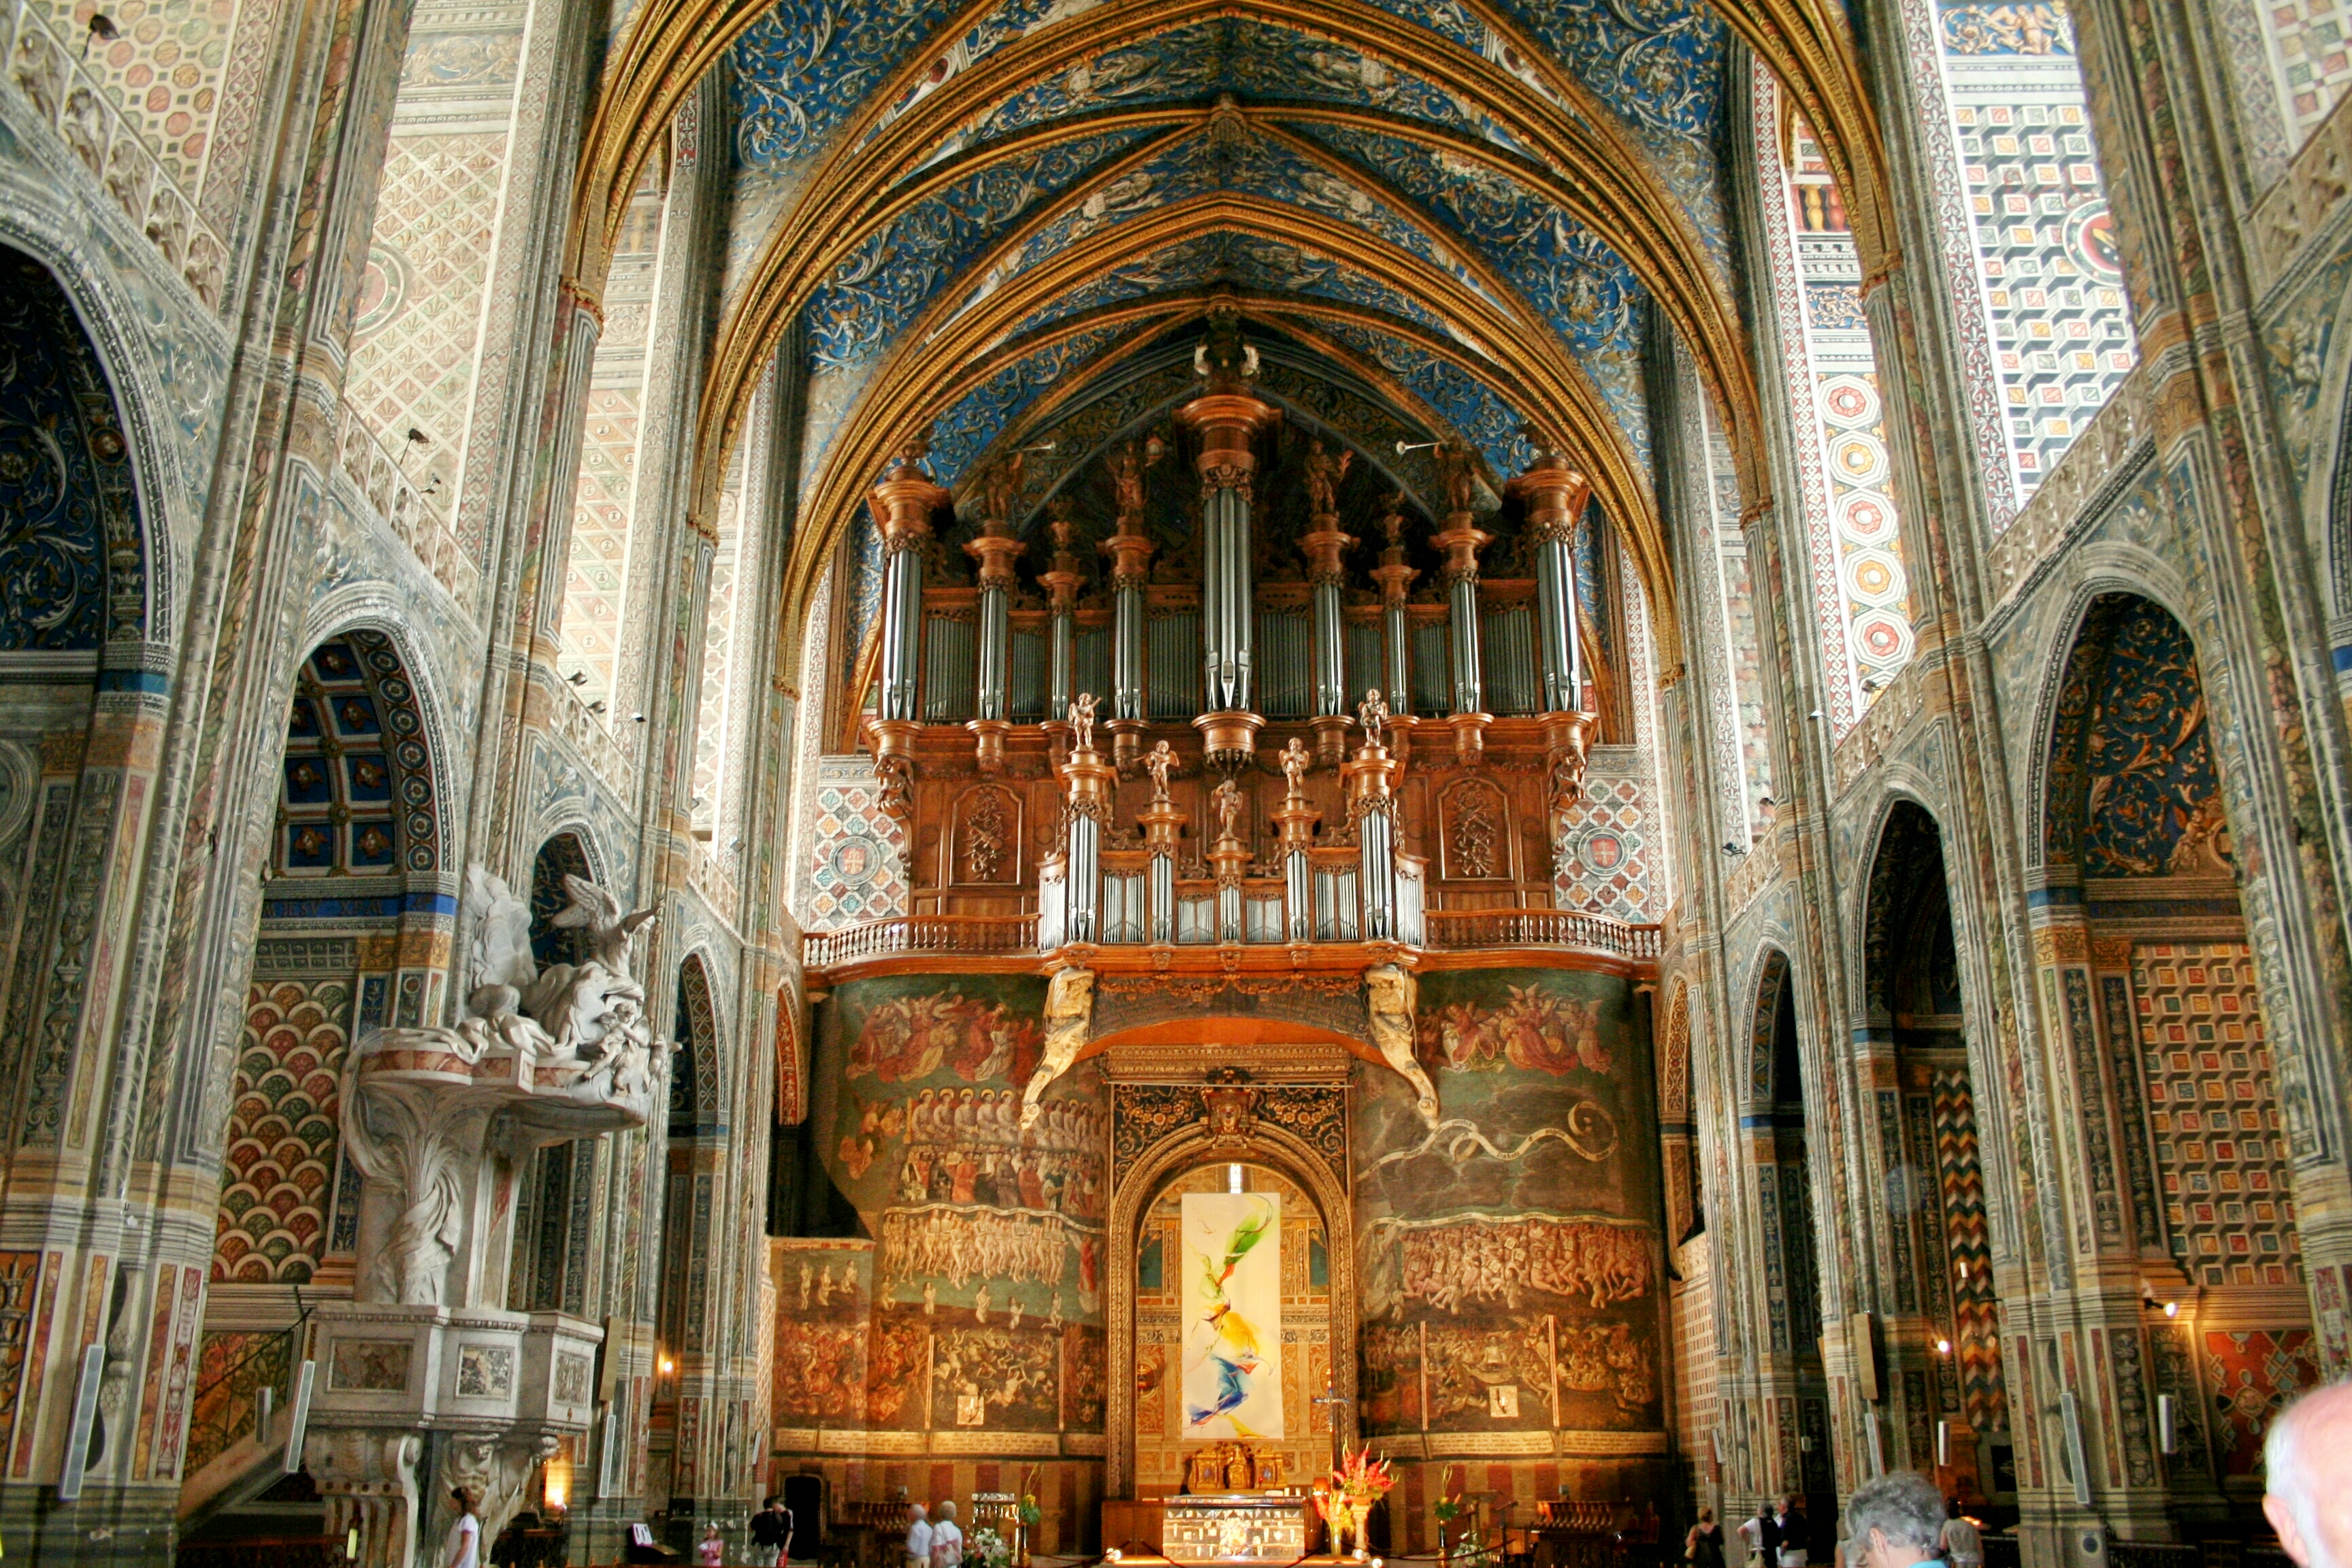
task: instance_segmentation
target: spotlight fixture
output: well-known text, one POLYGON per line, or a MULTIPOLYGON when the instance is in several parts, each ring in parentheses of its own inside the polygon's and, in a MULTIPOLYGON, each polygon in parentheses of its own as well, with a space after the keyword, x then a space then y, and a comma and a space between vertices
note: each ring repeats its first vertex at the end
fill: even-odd
POLYGON ((1748 847, 1741 844, 1736 838, 1727 839, 1721 847, 1723 853, 1729 857, 1742 857, 1749 853, 1748 847))
POLYGON ((86 62, 91 43, 95 41, 113 42, 121 37, 120 30, 111 17, 103 11, 93 13, 89 22, 80 58, 86 62))
POLYGON ((565 677, 566 680, 574 687, 584 685, 588 679, 586 672, 583 670, 576 670, 565 677))
POLYGON ((1418 443, 1408 443, 1399 439, 1394 445, 1394 449, 1397 456, 1402 457, 1417 450, 1434 448, 1441 446, 1442 442, 1434 440, 1418 443))

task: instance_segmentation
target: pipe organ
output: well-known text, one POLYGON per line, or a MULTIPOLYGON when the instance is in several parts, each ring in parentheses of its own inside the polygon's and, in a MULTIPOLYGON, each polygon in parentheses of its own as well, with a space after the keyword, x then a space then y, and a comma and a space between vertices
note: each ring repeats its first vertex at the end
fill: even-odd
POLYGON ((1020 457, 982 468, 960 553, 973 563, 970 582, 948 581, 947 495, 922 468, 923 446, 909 442, 871 498, 888 552, 878 660, 879 700, 864 723, 889 807, 906 825, 916 915, 1037 918, 1039 946, 1422 943, 1433 920, 1554 908, 1553 826, 1577 795, 1598 722, 1580 661, 1574 555, 1590 486, 1550 447, 1496 495, 1466 445, 1440 448, 1433 523, 1416 530, 1413 498, 1334 433, 1285 431, 1285 411, 1255 392, 1255 357, 1230 319, 1216 316, 1196 360, 1200 392, 1174 408, 1174 431, 1113 446, 1094 474, 1111 516, 1089 526, 1067 479, 1045 505, 1037 538, 1023 537, 1020 457), (1183 465, 1158 460, 1189 444, 1198 488, 1172 526, 1168 491, 1183 486, 1183 465))

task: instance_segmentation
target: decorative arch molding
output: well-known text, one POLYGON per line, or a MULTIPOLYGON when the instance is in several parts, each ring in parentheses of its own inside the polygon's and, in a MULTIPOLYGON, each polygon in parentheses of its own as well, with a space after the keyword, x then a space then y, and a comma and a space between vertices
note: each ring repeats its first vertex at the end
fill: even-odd
POLYGON ((716 990, 704 952, 698 947, 682 958, 677 967, 677 1015, 686 1037, 675 1042, 691 1070, 691 1079, 683 1082, 673 1076, 670 1088, 670 1124, 673 1134, 687 1132, 697 1137, 715 1133, 723 1128, 726 1104, 721 1028, 716 990), (682 1102, 680 1089, 689 1090, 682 1102))
MULTIPOLYGON (((2331 346, 2305 417, 2319 426, 2313 434, 2307 473, 2326 476, 2326 483, 2305 483, 2301 497, 2307 537, 2326 574, 2326 590, 2320 612, 2333 626, 2352 616, 2352 278, 2347 278, 2321 327, 2331 346)), ((2351 641, 2341 629, 2331 632, 2331 642, 2351 641)))
POLYGON ((1776 1043, 1776 1025, 1782 995, 1791 983, 1792 968, 1788 955, 1779 945, 1767 945, 1759 952, 1744 994, 1750 997, 1747 1098, 1748 1110, 1769 1112, 1773 1103, 1773 1053, 1776 1043))
POLYGON ((305 624, 301 645, 304 661, 323 643, 356 634, 385 643, 397 658, 418 721, 434 807, 438 822, 436 866, 431 873, 445 891, 454 891, 460 881, 460 858, 449 837, 448 827, 462 818, 457 807, 457 780, 449 763, 459 748, 436 664, 401 616, 399 605, 383 584, 371 584, 333 595, 314 608, 305 624))
MULTIPOLYGON (((165 433, 187 426, 217 388, 187 386, 175 400, 156 351, 175 346, 184 351, 167 356, 174 372, 192 374, 201 364, 225 378, 226 353, 219 339, 201 344, 168 345, 149 323, 150 313, 127 295, 119 278, 90 267, 80 225, 53 208, 48 189, 14 180, 0 208, 0 242, 42 268, 65 297, 98 363, 124 439, 142 536, 145 599, 141 631, 142 640, 158 650, 175 647, 180 637, 178 583, 192 569, 193 542, 201 530, 208 486, 188 467, 193 436, 173 439, 165 433)), ((173 325, 197 337, 217 334, 217 321, 207 310, 187 309, 173 325)), ((154 252, 142 238, 116 253, 143 259, 154 252)), ((169 674, 171 663, 161 652, 149 656, 156 673, 169 674)))
POLYGON ((2057 707, 2072 659, 2095 601, 2107 595, 2128 595, 2150 601, 2173 617, 2196 643, 2192 595, 2178 571, 2143 548, 2116 542, 2103 542, 2083 549, 2079 577, 2051 622, 2053 629, 2040 654, 2032 721, 2027 732, 2032 747, 2024 771, 2024 863, 2029 871, 2044 870, 2050 826, 2049 773, 2058 721, 2057 707))
MULTIPOLYGON (((1310 1195, 1323 1218, 1330 1268, 1330 1336, 1336 1436, 1351 1447, 1356 1440, 1358 1291, 1352 1213, 1348 1188, 1322 1153, 1297 1134, 1257 1117, 1244 1133, 1219 1135, 1206 1117, 1177 1130, 1116 1166, 1109 1224, 1108 1279, 1129 1280, 1137 1266, 1138 1233, 1146 1210, 1171 1181, 1202 1165, 1240 1162, 1262 1163, 1275 1168, 1310 1195)), ((1132 1289, 1111 1289, 1107 1321, 1108 1384, 1105 1496, 1126 1495, 1134 1485, 1135 1311, 1132 1289)))
POLYGON ((1856 972, 1849 983, 1859 984, 1863 999, 1855 1018, 1872 1027, 1885 1026, 1880 1013, 1890 960, 1888 950, 1897 934, 1889 925, 1923 895, 1924 880, 1904 879, 1916 869, 1923 845, 1916 824, 1924 819, 1940 878, 1948 882, 1949 870, 1941 820, 1922 803, 1911 797, 1889 795, 1872 837, 1860 921, 1862 950, 1849 968, 1856 972))
MULTIPOLYGON (((1948 813, 1940 791, 1933 790, 1917 769, 1906 766, 1890 766, 1880 772, 1863 808, 1867 811, 1866 827, 1854 840, 1868 848, 1861 862, 1874 873, 1888 826, 1897 810, 1907 804, 1925 814, 1942 836, 1948 813)), ((1861 945, 1849 952, 1845 975, 1851 1016, 1859 1020, 1868 1010, 1869 986, 1865 959, 1867 934, 1858 937, 1861 945)), ((1848 931, 1863 934, 1875 896, 1874 875, 1867 874, 1843 889, 1848 931)))

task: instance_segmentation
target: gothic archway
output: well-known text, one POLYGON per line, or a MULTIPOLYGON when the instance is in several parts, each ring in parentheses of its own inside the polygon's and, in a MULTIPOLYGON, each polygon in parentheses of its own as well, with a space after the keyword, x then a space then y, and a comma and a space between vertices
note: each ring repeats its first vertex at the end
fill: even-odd
POLYGON ((1882 826, 1868 884, 1864 926, 1864 973, 1870 1051, 1891 1053, 1895 1097, 1880 1097, 1881 1146, 1889 1152, 1886 1202, 1892 1227, 1885 1279, 1891 1292, 1891 1356, 1925 1377, 1930 1403, 1907 1414, 1903 1434, 1914 1465, 1936 1468, 1945 1487, 1993 1500, 2014 1490, 1997 1296, 1994 1288, 1977 1105, 1969 1060, 1969 1026, 1938 825, 1921 805, 1896 801, 1882 826), (1945 1424, 1945 1441, 1936 1442, 1935 1424, 1945 1424))
MULTIPOLYGON (((1199 1166, 1239 1163, 1274 1169, 1309 1196, 1322 1218, 1326 1237, 1347 1237, 1351 1211, 1346 1184, 1325 1153, 1293 1131, 1250 1113, 1234 1121, 1214 1121, 1195 1086, 1119 1086, 1121 1089, 1147 1089, 1201 1106, 1199 1119, 1177 1128, 1115 1169, 1109 1234, 1108 1279, 1124 1281, 1135 1279, 1141 1224, 1148 1210, 1173 1180, 1199 1166)), ((1107 1291, 1108 1386, 1105 1496, 1133 1496, 1136 1483, 1136 1305, 1132 1289, 1107 1291)), ((1328 1251, 1331 1361, 1329 1378, 1339 1440, 1351 1446, 1356 1440, 1356 1382, 1357 1285, 1353 1246, 1333 1242, 1328 1251)))

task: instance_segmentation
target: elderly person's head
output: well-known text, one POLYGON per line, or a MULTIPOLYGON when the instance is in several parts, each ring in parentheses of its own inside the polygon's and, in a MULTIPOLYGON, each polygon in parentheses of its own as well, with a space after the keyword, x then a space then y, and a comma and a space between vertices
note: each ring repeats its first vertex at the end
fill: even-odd
POLYGON ((2271 1425, 2265 1445, 2267 1486, 2263 1506, 2287 1554, 2303 1568, 2352 1568, 2352 1380, 2315 1390, 2288 1407, 2271 1425))
POLYGON ((1843 1520, 1869 1568, 1905 1568, 1937 1558, 1944 1512, 1944 1498, 1934 1483, 1914 1472, 1901 1472, 1884 1476, 1855 1489, 1846 1508, 1843 1520))
POLYGON ((910 1522, 919 1523, 927 1521, 928 1510, 924 1504, 917 1502, 908 1504, 908 1517, 910 1522))
POLYGON ((957 1510, 952 1500, 941 1501, 938 1509, 938 1515, 942 1523, 951 1523, 955 1520, 957 1510))

